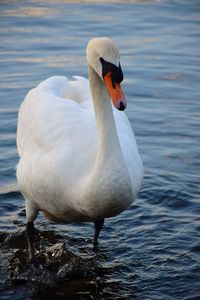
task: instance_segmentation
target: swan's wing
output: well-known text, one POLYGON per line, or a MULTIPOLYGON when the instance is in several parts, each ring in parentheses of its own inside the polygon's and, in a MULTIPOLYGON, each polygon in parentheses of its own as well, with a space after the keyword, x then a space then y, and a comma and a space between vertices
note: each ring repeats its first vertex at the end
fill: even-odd
POLYGON ((92 102, 89 89, 88 80, 79 77, 76 81, 68 81, 66 77, 56 76, 48 79, 39 84, 36 88, 30 91, 27 95, 20 108, 18 119, 17 140, 18 152, 21 157, 26 150, 29 153, 33 153, 39 149, 47 152, 56 148, 58 149, 62 149, 62 147, 67 147, 74 151, 80 150, 78 146, 82 143, 82 147, 87 147, 87 143, 91 143, 92 136, 95 136, 95 121, 94 114, 91 103, 92 102), (86 135, 88 139, 84 139, 86 135))

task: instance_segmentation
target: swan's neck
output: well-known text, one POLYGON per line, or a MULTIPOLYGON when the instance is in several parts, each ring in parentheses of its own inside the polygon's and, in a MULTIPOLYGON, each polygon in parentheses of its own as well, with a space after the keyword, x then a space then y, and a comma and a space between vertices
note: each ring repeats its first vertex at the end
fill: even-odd
POLYGON ((97 150, 96 163, 99 167, 102 162, 105 167, 105 163, 106 163, 113 159, 118 160, 122 160, 122 155, 118 137, 117 134, 110 97, 109 96, 105 84, 95 71, 89 66, 89 77, 90 85, 93 101, 96 118, 97 136, 97 150))

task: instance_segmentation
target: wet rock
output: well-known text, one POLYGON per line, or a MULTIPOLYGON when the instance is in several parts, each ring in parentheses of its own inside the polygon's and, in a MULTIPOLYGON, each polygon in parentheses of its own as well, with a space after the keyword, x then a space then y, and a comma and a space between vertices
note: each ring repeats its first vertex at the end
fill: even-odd
POLYGON ((54 299, 59 296, 62 300, 62 292, 60 291, 66 292, 66 287, 73 287, 72 290, 76 295, 77 289, 83 291, 86 283, 90 282, 92 278, 96 276, 98 268, 96 261, 96 254, 91 250, 92 253, 84 253, 82 257, 78 252, 75 254, 68 250, 68 245, 66 245, 64 237, 52 231, 42 231, 38 232, 35 244, 35 252, 38 266, 36 267, 28 262, 28 252, 26 240, 25 231, 18 231, 18 232, 2 235, 2 249, 8 253, 7 264, 5 267, 5 280, 14 285, 26 287, 28 299, 54 299))

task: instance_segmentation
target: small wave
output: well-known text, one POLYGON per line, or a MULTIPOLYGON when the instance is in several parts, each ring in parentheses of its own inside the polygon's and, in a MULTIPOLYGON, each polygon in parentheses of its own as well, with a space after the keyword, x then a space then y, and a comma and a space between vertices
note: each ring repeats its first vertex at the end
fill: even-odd
POLYGON ((175 209, 183 209, 191 205, 191 196, 187 193, 182 191, 169 189, 170 190, 158 189, 154 188, 156 189, 151 189, 145 190, 141 192, 141 197, 146 200, 149 204, 156 205, 164 206, 165 207, 175 209))

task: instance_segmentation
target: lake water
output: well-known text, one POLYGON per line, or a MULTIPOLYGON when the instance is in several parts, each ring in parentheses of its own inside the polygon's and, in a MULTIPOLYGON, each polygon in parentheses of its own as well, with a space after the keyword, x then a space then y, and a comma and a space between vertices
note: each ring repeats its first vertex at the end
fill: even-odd
POLYGON ((37 0, 19 1, 0 1, 0 198, 0 240, 1 244, 0 265, 0 299, 84 299, 166 299, 195 300, 200 299, 200 132, 200 4, 199 0, 153 1, 124 1, 100 3, 93 1, 41 1, 37 0), (78 75, 87 76, 85 50, 88 40, 95 36, 109 36, 115 41, 121 51, 121 63, 125 78, 123 85, 128 104, 126 112, 134 129, 143 161, 145 173, 143 188, 138 199, 127 211, 116 217, 106 221, 99 240, 99 250, 96 254, 92 248, 93 225, 87 224, 57 225, 44 220, 42 216, 37 219, 36 226, 40 231, 37 252, 43 262, 43 268, 37 272, 28 273, 26 266, 27 247, 24 234, 25 221, 24 201, 16 186, 15 167, 18 159, 15 140, 16 136, 17 113, 21 102, 29 89, 35 86, 42 80, 55 74, 69 76, 78 75))

